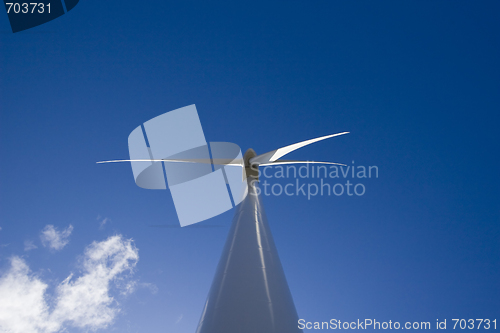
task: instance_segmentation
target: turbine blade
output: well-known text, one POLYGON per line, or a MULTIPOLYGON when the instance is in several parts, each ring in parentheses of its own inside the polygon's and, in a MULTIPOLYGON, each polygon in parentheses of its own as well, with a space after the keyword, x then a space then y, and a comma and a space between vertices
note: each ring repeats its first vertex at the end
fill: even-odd
POLYGON ((219 165, 224 165, 243 166, 243 160, 219 159, 212 159, 214 160, 208 159, 135 159, 131 160, 117 160, 99 161, 95 164, 113 163, 128 162, 163 162, 184 163, 201 163, 219 165))
POLYGON ((293 151, 316 142, 337 136, 347 134, 350 132, 343 132, 321 137, 316 138, 300 142, 277 149, 257 156, 250 159, 250 163, 256 163, 261 165, 265 163, 273 162, 277 160, 283 156, 293 151))
POLYGON ((296 164, 325 164, 334 165, 347 166, 347 165, 339 163, 330 162, 316 161, 308 161, 290 160, 279 160, 279 161, 264 163, 259 164, 259 166, 266 166, 277 165, 296 164))

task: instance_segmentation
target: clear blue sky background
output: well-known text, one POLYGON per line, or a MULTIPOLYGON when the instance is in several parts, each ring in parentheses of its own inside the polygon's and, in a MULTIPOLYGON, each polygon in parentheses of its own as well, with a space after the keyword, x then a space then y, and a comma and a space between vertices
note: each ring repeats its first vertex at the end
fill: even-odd
POLYGON ((293 153, 289 158, 322 160, 379 167, 379 178, 363 180, 367 190, 364 196, 264 197, 267 214, 300 318, 310 321, 372 319, 383 321, 431 321, 456 318, 500 318, 500 202, 499 198, 500 4, 496 1, 401 2, 321 1, 242 2, 170 1, 132 2, 83 0, 69 13, 51 22, 17 34, 11 32, 6 13, 0 16, 0 245, 0 272, 9 268, 9 258, 18 254, 51 286, 77 271, 77 260, 87 245, 115 234, 134 239, 140 257, 134 278, 158 286, 157 294, 143 287, 127 297, 117 296, 122 312, 105 332, 195 332, 232 217, 232 210, 200 224, 216 226, 209 228, 162 228, 149 226, 178 223, 169 191, 142 190, 135 185, 129 164, 95 165, 95 161, 128 157, 127 137, 136 126, 160 114, 195 103, 208 141, 228 141, 261 153, 295 142, 342 131, 351 131, 349 135, 318 143, 293 153), (61 229, 74 225, 69 245, 55 254, 40 246, 38 235, 47 223, 61 229), (32 240, 39 248, 24 252, 24 241, 32 240), (101 230, 96 216, 111 219, 101 230))

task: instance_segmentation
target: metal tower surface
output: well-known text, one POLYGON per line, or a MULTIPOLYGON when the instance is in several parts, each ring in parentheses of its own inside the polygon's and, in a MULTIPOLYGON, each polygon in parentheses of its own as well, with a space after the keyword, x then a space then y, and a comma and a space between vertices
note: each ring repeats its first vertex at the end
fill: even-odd
POLYGON ((267 220, 260 196, 257 193, 257 182, 250 177, 248 183, 249 193, 242 203, 237 207, 221 258, 198 326, 197 333, 287 333, 302 332, 298 327, 298 317, 272 235, 267 220))

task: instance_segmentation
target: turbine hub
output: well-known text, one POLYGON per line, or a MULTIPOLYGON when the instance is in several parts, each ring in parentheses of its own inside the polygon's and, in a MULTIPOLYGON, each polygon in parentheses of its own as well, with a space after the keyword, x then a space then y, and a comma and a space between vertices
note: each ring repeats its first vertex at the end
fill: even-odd
POLYGON ((258 180, 258 164, 250 165, 250 159, 258 155, 255 152, 252 148, 249 148, 245 153, 243 157, 245 168, 245 170, 247 177, 250 180, 255 179, 253 180, 258 180))

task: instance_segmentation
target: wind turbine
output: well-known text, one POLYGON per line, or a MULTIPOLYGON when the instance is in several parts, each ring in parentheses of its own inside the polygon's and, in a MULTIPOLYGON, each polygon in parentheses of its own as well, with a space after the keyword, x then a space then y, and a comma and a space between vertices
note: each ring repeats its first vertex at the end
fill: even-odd
POLYGON ((195 105, 168 112, 145 123, 134 130, 129 137, 130 159, 96 162, 98 163, 131 162, 136 184, 144 188, 155 189, 166 189, 165 175, 174 200, 181 226, 192 224, 219 214, 235 206, 235 214, 201 317, 196 333, 286 333, 303 332, 298 327, 298 316, 276 248, 258 190, 258 166, 304 163, 314 163, 344 165, 339 163, 289 160, 279 160, 284 156, 298 149, 316 142, 349 133, 345 132, 320 137, 296 143, 258 155, 250 147, 242 157, 238 146, 230 143, 205 143, 195 105), (209 205, 199 202, 200 193, 201 199, 205 198, 209 205), (228 198, 232 205, 227 205, 228 198))

